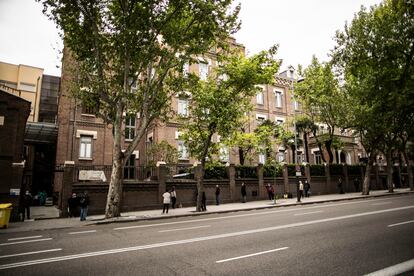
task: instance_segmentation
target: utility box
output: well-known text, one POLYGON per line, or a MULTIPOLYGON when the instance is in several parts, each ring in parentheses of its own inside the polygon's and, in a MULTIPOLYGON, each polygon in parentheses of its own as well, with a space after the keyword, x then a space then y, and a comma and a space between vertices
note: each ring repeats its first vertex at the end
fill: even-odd
POLYGON ((0 204, 0 228, 7 228, 8 226, 9 221, 11 212, 12 210, 12 205, 11 203, 8 203, 4 204, 0 204))

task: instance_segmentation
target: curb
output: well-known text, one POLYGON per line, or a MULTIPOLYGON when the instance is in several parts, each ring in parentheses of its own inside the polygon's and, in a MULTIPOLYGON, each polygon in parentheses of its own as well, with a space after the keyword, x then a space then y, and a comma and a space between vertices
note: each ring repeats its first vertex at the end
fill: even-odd
POLYGON ((186 214, 181 214, 168 216, 142 217, 121 217, 109 219, 97 219, 86 225, 102 225, 116 223, 123 223, 139 221, 147 221, 165 219, 199 216, 215 214, 222 214, 234 212, 248 211, 257 210, 278 208, 296 206, 316 204, 324 203, 329 202, 334 202, 351 200, 373 198, 392 196, 406 195, 414 193, 414 191, 404 191, 406 192, 390 193, 387 192, 383 194, 373 195, 368 195, 355 197, 323 200, 308 202, 300 202, 288 203, 283 205, 258 206, 254 207, 241 209, 236 209, 217 211, 197 212, 186 214))

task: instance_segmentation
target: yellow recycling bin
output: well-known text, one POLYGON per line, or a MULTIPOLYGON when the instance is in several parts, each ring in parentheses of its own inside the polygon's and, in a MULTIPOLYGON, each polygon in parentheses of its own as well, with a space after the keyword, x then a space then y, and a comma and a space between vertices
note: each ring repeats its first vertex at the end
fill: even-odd
POLYGON ((8 203, 4 204, 0 204, 0 227, 3 228, 7 228, 8 226, 9 221, 12 208, 12 204, 11 203, 8 203))

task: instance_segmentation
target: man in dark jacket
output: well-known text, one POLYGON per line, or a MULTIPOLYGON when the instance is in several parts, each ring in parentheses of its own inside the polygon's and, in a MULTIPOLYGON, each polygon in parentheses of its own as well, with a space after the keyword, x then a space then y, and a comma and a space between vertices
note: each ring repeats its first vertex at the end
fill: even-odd
MULTIPOLYGON (((32 197, 29 191, 27 190, 24 196, 23 200, 23 204, 24 208, 26 211, 27 219, 30 219, 30 207, 32 203, 32 197)), ((23 212, 23 221, 24 219, 24 210, 23 212)))
POLYGON ((247 194, 246 187, 243 181, 242 183, 241 190, 242 202, 245 203, 246 201, 247 194))
POLYGON ((69 217, 75 217, 76 215, 76 211, 78 204, 78 199, 76 195, 76 193, 72 193, 72 195, 68 200, 68 213, 69 217))
POLYGON ((79 200, 80 209, 80 220, 82 221, 86 220, 87 213, 88 209, 89 201, 89 197, 87 191, 85 191, 83 195, 82 194, 79 200))
POLYGON ((219 185, 216 185, 216 189, 215 193, 216 199, 216 205, 219 205, 220 203, 220 189, 219 185))

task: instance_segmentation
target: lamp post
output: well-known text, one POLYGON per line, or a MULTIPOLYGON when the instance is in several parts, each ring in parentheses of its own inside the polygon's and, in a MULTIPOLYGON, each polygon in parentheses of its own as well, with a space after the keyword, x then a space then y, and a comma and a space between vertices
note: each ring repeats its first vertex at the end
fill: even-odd
POLYGON ((295 148, 294 157, 295 168, 296 186, 297 202, 301 202, 299 188, 299 176, 301 175, 300 171, 300 167, 297 161, 297 138, 296 119, 296 100, 294 92, 294 81, 295 81, 293 68, 289 71, 291 72, 292 86, 292 95, 294 103, 293 108, 293 115, 294 135, 294 150, 295 148))

